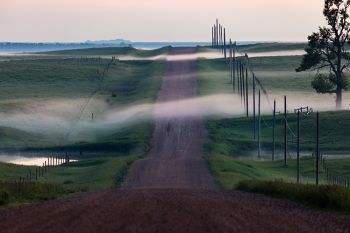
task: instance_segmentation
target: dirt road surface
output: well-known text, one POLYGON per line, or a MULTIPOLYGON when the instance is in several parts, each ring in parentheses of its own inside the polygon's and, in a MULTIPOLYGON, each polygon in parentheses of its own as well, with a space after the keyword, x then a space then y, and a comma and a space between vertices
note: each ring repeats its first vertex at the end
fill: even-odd
MULTIPOLYGON (((105 192, 86 193, 62 200, 49 201, 25 206, 16 207, 0 211, 0 233, 7 233, 94 233, 165 233, 169 232, 184 233, 218 233, 222 232, 245 233, 344 233, 350 232, 350 217, 332 213, 321 212, 309 209, 288 201, 273 199, 264 196, 234 191, 230 192, 216 191, 214 183, 201 156, 201 148, 206 139, 206 134, 201 117, 193 117, 159 118, 156 113, 157 118, 149 155, 133 165, 122 189, 113 191, 105 192)), ((160 102, 170 101, 194 97, 197 93, 196 72, 196 60, 185 60, 183 61, 169 61, 159 97, 160 102)), ((173 54, 192 53, 196 50, 191 48, 179 48, 173 50, 173 54)), ((191 106, 191 108, 200 108, 200 106, 191 106)))
MULTIPOLYGON (((201 117, 195 116, 178 116, 174 117, 168 116, 164 117, 160 114, 162 105, 158 105, 154 110, 155 120, 155 127, 151 144, 151 149, 149 154, 145 159, 135 162, 131 168, 123 188, 189 188, 214 189, 214 183, 205 163, 201 156, 203 145, 207 137, 206 131, 201 117)), ((194 98, 198 95, 197 72, 197 63, 196 59, 186 58, 182 60, 175 59, 167 62, 166 69, 161 89, 158 100, 159 103, 165 103, 171 101, 194 98)), ((173 50, 172 57, 177 56, 195 54, 197 48, 178 48, 173 50)), ((198 103, 190 105, 188 110, 192 112, 200 112, 200 107, 198 103)))

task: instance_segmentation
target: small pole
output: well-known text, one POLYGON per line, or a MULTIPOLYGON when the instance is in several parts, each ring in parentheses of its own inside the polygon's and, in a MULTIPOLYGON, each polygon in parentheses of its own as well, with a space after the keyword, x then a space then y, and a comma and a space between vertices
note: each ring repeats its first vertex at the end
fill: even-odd
POLYGON ((224 28, 224 51, 225 63, 227 67, 227 58, 226 43, 226 28, 224 28))
POLYGON ((274 104, 273 117, 273 144, 272 157, 272 161, 276 160, 275 159, 275 134, 276 118, 276 100, 274 100, 274 104))
POLYGON ((258 158, 261 159, 261 93, 259 89, 258 104, 258 158))
POLYGON ((229 54, 230 60, 230 80, 233 85, 233 63, 232 65, 233 61, 233 54, 232 45, 232 41, 230 38, 230 47, 229 52, 230 50, 229 54))
POLYGON ((287 166, 287 99, 285 95, 284 98, 284 166, 287 166))
POLYGON ((300 111, 298 111, 297 116, 298 117, 297 126, 298 130, 297 128, 297 183, 300 183, 300 111))
POLYGON ((246 115, 248 119, 249 115, 249 94, 248 79, 248 70, 246 67, 246 86, 245 84, 246 88, 246 93, 245 91, 246 95, 246 115))
POLYGON ((235 48, 236 46, 233 47, 232 45, 232 72, 233 88, 233 89, 235 93, 236 81, 236 71, 235 73, 236 68, 236 64, 235 59, 236 61, 235 54, 235 48))
POLYGON ((244 67, 242 64, 242 90, 243 100, 244 108, 246 108, 246 101, 245 86, 245 76, 244 67))
POLYGON ((238 94, 241 94, 241 87, 240 89, 241 85, 241 82, 240 84, 241 78, 241 61, 239 60, 238 68, 239 72, 238 74, 238 78, 237 82, 238 80, 238 84, 237 91, 238 89, 238 94))
POLYGON ((318 187, 319 183, 319 156, 320 152, 319 145, 320 127, 319 122, 319 112, 317 112, 317 117, 316 121, 317 125, 316 134, 316 184, 318 187))
POLYGON ((253 113, 254 129, 254 141, 256 138, 256 90, 255 75, 253 75, 253 113))

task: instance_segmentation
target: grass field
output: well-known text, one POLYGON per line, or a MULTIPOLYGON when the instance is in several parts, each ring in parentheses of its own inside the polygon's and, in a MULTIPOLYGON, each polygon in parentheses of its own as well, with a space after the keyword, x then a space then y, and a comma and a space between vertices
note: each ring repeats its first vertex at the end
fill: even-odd
MULTIPOLYGON (((151 51, 142 51, 131 48, 109 48, 65 51, 53 52, 49 54, 37 54, 32 57, 16 57, 7 61, 0 62, 0 147, 2 151, 18 151, 29 150, 33 152, 40 150, 82 152, 78 162, 74 162, 68 167, 61 167, 49 168, 44 177, 39 179, 36 184, 13 184, 8 182, 18 181, 20 177, 26 177, 30 169, 33 175, 36 167, 22 166, 0 163, 0 189, 0 199, 4 196, 3 204, 10 205, 48 199, 58 198, 74 192, 104 190, 119 187, 128 169, 132 162, 144 156, 149 147, 148 143, 152 133, 153 127, 151 120, 143 117, 136 121, 129 121, 133 113, 128 113, 128 108, 142 104, 151 104, 156 100, 161 83, 165 62, 161 60, 157 61, 146 60, 134 61, 115 61, 111 63, 110 59, 93 60, 77 58, 81 56, 87 56, 120 55, 124 54, 143 57, 165 54, 171 49, 167 48, 151 51), (94 112, 94 119, 90 117, 94 112)), ((143 112, 135 112, 142 116, 143 112)))
POLYGON ((144 50, 136 49, 132 47, 115 47, 97 48, 85 49, 65 50, 61 51, 45 52, 39 53, 41 54, 52 55, 56 55, 83 56, 116 56, 127 55, 141 57, 151 57, 161 55, 165 55, 169 53, 171 48, 170 46, 169 46, 161 48, 152 50, 144 50))
MULTIPOLYGON (((281 159, 283 155, 284 131, 283 116, 277 114, 276 127, 276 161, 271 163, 272 145, 272 131, 273 119, 270 113, 264 112, 261 123, 262 127, 261 137, 263 161, 257 160, 257 142, 254 138, 254 122, 252 118, 242 118, 238 116, 229 117, 225 116, 208 117, 206 123, 209 134, 209 143, 205 145, 205 157, 218 184, 225 189, 233 189, 241 180, 269 180, 282 179, 289 182, 296 182, 296 145, 297 119, 296 114, 288 114, 288 155, 289 163, 288 167, 284 167, 281 159)), ((296 73, 295 69, 300 64, 301 56, 282 56, 280 57, 258 57, 250 59, 254 71, 268 93, 273 96, 274 93, 283 93, 289 96, 304 96, 307 100, 311 95, 317 100, 318 96, 311 87, 310 83, 314 72, 296 73)), ((327 165, 333 173, 346 179, 350 178, 348 170, 350 164, 350 160, 347 156, 350 150, 348 133, 350 114, 349 110, 340 112, 321 112, 321 126, 321 152, 328 155, 327 165)), ((199 78, 200 92, 201 96, 223 93, 232 95, 233 90, 229 74, 225 66, 224 59, 203 60, 199 60, 199 78)), ((315 140, 316 128, 315 113, 308 117, 302 115, 301 132, 301 148, 302 156, 309 156, 302 158, 301 173, 303 183, 314 183, 315 158, 310 157, 315 150, 315 140)), ((298 49, 298 45, 260 45, 240 46, 240 49, 253 52, 262 52, 298 49)), ((325 175, 321 173, 322 182, 325 182, 325 175)), ((324 96, 314 103, 322 102, 324 97, 324 96)), ((240 105, 232 108, 240 109, 240 105)))
MULTIPOLYGON (((79 131, 78 120, 89 121, 92 111, 96 120, 103 120, 105 114, 131 105, 154 102, 161 84, 161 79, 164 65, 164 61, 120 61, 113 63, 103 77, 102 73, 110 60, 104 60, 100 63, 78 62, 74 59, 67 60, 63 59, 45 59, 43 60, 29 60, 4 62, 0 63, 0 74, 2 85, 0 86, 1 130, 0 137, 2 141, 0 148, 7 149, 29 147, 56 147, 62 143, 61 137, 66 137, 69 131, 79 131), (52 125, 62 126, 51 130, 52 125)), ((129 133, 125 131, 125 127, 108 127, 108 132, 100 135, 94 135, 93 139, 89 138, 88 143, 100 144, 118 141, 125 141, 129 133)), ((150 127, 131 125, 131 134, 137 137, 132 131, 143 129, 149 131, 150 127)), ((73 141, 78 144, 86 143, 86 135, 91 133, 84 133, 81 138, 73 141)))
MULTIPOLYGON (((310 72, 296 73, 295 70, 300 64, 302 57, 300 56, 283 56, 279 57, 258 57, 249 59, 257 77, 268 92, 309 92, 313 93, 314 91, 311 86, 311 81, 315 72, 310 72)), ((224 59, 217 59, 207 60, 203 59, 199 61, 200 83, 200 91, 202 95, 225 93, 232 93, 232 85, 230 85, 230 77, 229 72, 226 68, 224 59)), ((248 80, 251 86, 251 75, 249 75, 250 79, 248 80)))

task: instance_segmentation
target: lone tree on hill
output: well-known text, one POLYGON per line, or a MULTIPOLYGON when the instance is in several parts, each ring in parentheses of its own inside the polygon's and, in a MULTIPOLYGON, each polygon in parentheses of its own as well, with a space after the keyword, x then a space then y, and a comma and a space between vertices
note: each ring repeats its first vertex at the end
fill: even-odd
POLYGON ((295 70, 298 72, 314 69, 318 71, 312 82, 313 88, 319 93, 336 93, 336 106, 339 110, 342 105, 342 91, 349 89, 349 83, 347 78, 344 73, 350 64, 350 53, 346 51, 346 46, 350 44, 349 36, 350 30, 350 23, 348 10, 350 6, 350 0, 325 0, 323 13, 326 19, 328 25, 325 27, 320 27, 318 32, 314 33, 308 37, 308 47, 305 49, 306 53, 303 58, 301 65, 295 70))

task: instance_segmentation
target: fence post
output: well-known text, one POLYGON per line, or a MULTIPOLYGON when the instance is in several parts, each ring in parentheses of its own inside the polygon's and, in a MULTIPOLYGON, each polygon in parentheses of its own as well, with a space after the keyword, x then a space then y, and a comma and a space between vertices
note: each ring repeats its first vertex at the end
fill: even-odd
POLYGON ((298 119, 297 124, 297 183, 300 183, 300 112, 299 110, 297 114, 298 119))
POLYGON ((319 112, 317 112, 317 117, 316 121, 317 125, 316 134, 316 184, 318 187, 319 183, 319 152, 320 154, 319 145, 319 132, 320 134, 319 129, 319 112))
POLYGON ((258 104, 258 158, 261 159, 261 92, 259 89, 258 104))
POLYGON ((287 99, 285 95, 284 98, 284 166, 287 166, 287 99))
POLYGON ((273 117, 273 142, 272 157, 272 161, 276 160, 275 159, 275 134, 276 118, 276 100, 274 100, 274 104, 273 117))

